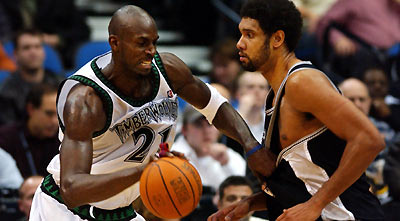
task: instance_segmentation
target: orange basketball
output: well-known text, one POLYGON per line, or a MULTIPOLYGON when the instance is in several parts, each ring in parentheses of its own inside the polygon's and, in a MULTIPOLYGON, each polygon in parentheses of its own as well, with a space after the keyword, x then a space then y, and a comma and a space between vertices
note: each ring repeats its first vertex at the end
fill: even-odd
POLYGON ((196 169, 186 160, 176 157, 164 157, 151 163, 144 169, 140 179, 140 192, 143 203, 150 212, 161 218, 171 219, 184 217, 194 210, 199 202, 202 191, 202 184, 200 176, 196 169))

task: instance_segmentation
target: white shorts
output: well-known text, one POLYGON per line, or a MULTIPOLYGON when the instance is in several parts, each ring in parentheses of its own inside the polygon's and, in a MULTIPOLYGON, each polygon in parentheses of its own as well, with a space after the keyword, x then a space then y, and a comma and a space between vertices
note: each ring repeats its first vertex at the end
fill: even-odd
MULTIPOLYGON (((39 186, 36 191, 33 199, 30 214, 30 221, 49 221, 53 220, 62 221, 77 221, 88 220, 80 218, 78 215, 73 214, 65 205, 60 203, 56 200, 50 196, 43 192, 39 186)), ((138 215, 130 221, 146 221, 140 214, 136 213, 138 215)))

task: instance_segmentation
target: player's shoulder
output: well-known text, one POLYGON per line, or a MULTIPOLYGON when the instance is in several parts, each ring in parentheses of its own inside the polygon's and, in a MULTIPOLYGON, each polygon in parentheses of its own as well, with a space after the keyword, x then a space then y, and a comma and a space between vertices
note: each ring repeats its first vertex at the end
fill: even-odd
POLYGON ((66 104, 69 105, 80 107, 87 107, 90 109, 103 109, 103 106, 102 101, 100 97, 97 93, 95 89, 89 86, 79 83, 73 87, 69 93, 67 97, 66 104))
POLYGON ((331 83, 327 76, 321 71, 317 69, 312 68, 309 68, 301 70, 295 72, 289 76, 286 83, 285 90, 289 91, 293 91, 295 93, 306 90, 311 90, 329 87, 332 87, 331 83))

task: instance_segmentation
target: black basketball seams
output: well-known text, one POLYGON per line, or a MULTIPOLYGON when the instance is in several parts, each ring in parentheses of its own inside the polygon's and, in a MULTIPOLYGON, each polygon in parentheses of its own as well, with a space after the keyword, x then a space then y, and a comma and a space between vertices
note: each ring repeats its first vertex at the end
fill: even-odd
POLYGON ((192 210, 194 210, 195 209, 197 205, 196 204, 196 197, 194 191, 194 189, 189 179, 183 171, 177 166, 171 162, 166 160, 160 159, 161 160, 164 162, 168 163, 178 169, 181 173, 185 177, 187 181, 190 186, 192 192, 193 198, 192 196, 193 200, 193 205, 192 210))

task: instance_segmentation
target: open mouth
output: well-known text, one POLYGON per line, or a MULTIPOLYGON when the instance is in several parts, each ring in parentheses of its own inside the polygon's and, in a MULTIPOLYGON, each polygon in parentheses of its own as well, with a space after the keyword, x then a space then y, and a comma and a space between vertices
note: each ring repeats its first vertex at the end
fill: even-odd
POLYGON ((151 67, 151 60, 149 61, 143 61, 142 60, 141 65, 147 68, 151 67))

